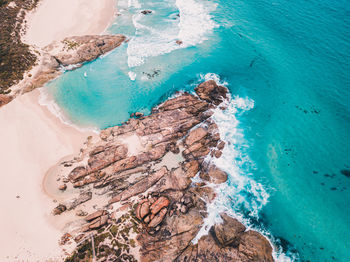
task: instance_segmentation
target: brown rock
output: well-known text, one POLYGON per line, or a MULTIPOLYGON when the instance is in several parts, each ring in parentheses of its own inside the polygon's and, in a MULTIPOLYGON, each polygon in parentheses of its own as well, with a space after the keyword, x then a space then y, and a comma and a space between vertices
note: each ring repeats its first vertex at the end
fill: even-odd
POLYGON ((104 215, 95 219, 89 223, 89 230, 97 229, 106 224, 108 220, 108 215, 104 215))
POLYGON ((64 245, 69 241, 70 241, 72 237, 69 233, 65 233, 61 238, 60 243, 60 245, 64 245))
POLYGON ((104 146, 100 146, 96 148, 90 153, 90 157, 88 161, 88 164, 90 168, 90 172, 92 172, 100 170, 108 166, 117 161, 124 159, 127 155, 128 150, 126 146, 122 145, 108 145, 104 146))
POLYGON ((167 208, 164 207, 164 208, 159 211, 152 219, 148 225, 151 228, 153 228, 159 225, 163 220, 167 212, 167 208))
POLYGON ((135 214, 138 219, 141 220, 148 214, 149 214, 150 210, 150 202, 146 199, 144 199, 138 204, 135 210, 135 214))
POLYGON ((150 221, 150 217, 148 214, 144 219, 145 224, 146 223, 149 223, 150 221))
POLYGON ((167 168, 164 166, 159 170, 153 173, 147 177, 138 182, 132 186, 128 188, 121 193, 111 199, 108 203, 111 204, 117 202, 121 200, 126 200, 131 197, 144 192, 149 188, 152 186, 168 172, 167 168))
POLYGON ((66 184, 63 184, 59 186, 59 190, 63 191, 66 190, 67 186, 66 184))
POLYGON ((81 178, 87 175, 87 171, 85 167, 81 166, 74 168, 69 175, 68 178, 71 182, 76 182, 81 178))
POLYGON ((215 184, 218 184, 223 183, 227 181, 227 174, 223 171, 215 166, 212 165, 207 172, 208 173, 201 173, 200 176, 203 179, 215 184))
POLYGON ((263 236, 259 233, 255 231, 247 231, 242 235, 238 249, 242 254, 248 258, 248 261, 263 261, 270 262, 274 261, 272 255, 272 248, 268 240, 263 236))
POLYGON ((218 149, 220 150, 224 149, 225 145, 225 142, 223 141, 221 141, 217 146, 218 149))
POLYGON ((13 97, 12 96, 0 94, 0 107, 8 103, 13 100, 13 97))
POLYGON ((60 64, 64 66, 83 63, 86 62, 91 61, 97 58, 101 55, 115 48, 121 44, 125 40, 125 36, 119 35, 90 35, 86 36, 78 36, 68 37, 64 39, 60 42, 54 42, 48 46, 43 49, 53 55, 60 64), (56 48, 61 46, 61 43, 65 44, 62 51, 61 47, 58 52, 56 48))
POLYGON ((97 218, 107 214, 107 211, 105 210, 99 210, 89 215, 84 219, 87 221, 91 221, 97 218))
POLYGON ((110 128, 106 128, 108 129, 101 130, 100 134, 100 138, 105 141, 106 141, 109 136, 111 135, 111 130, 110 128))
POLYGON ((134 116, 138 118, 141 117, 145 116, 144 115, 143 113, 139 112, 135 112, 134 116))
POLYGON ((67 208, 65 205, 61 204, 58 205, 58 206, 54 208, 52 213, 54 214, 52 215, 59 215, 68 209, 67 208))
POLYGON ((77 210, 76 215, 79 216, 85 216, 89 213, 82 211, 84 210, 77 210))
POLYGON ((79 197, 66 204, 68 210, 72 210, 73 209, 79 205, 90 200, 92 197, 92 192, 82 192, 84 193, 80 193, 79 197))
POLYGON ((211 80, 204 82, 197 86, 195 89, 196 92, 199 97, 204 100, 215 104, 216 105, 221 104, 219 103, 223 102, 226 97, 228 92, 227 88, 222 86, 218 86, 214 80, 211 80))
POLYGON ((216 158, 220 158, 222 155, 222 151, 218 150, 216 150, 214 151, 214 155, 216 158))
POLYGON ((199 165, 198 161, 194 160, 187 162, 184 163, 186 164, 183 164, 183 168, 184 170, 187 174, 187 176, 192 178, 198 173, 199 169, 199 165))
POLYGON ((162 197, 158 198, 151 206, 150 209, 152 214, 157 214, 162 208, 167 207, 169 206, 170 202, 166 197, 162 197))
POLYGON ((74 239, 75 242, 77 243, 81 241, 85 236, 85 234, 83 233, 81 233, 77 235, 74 239))
POLYGON ((223 219, 223 223, 222 224, 218 224, 214 226, 214 233, 217 240, 222 247, 225 247, 230 245, 237 246, 238 246, 239 242, 241 236, 245 230, 245 226, 236 219, 232 218, 225 214, 221 214, 221 218, 223 219))
POLYGON ((140 210, 140 217, 141 219, 145 217, 150 211, 150 205, 148 201, 146 202, 145 202, 141 205, 140 210))
POLYGON ((191 131, 187 138, 186 137, 185 143, 189 146, 190 146, 196 142, 200 140, 208 134, 207 130, 201 127, 198 128, 191 131))

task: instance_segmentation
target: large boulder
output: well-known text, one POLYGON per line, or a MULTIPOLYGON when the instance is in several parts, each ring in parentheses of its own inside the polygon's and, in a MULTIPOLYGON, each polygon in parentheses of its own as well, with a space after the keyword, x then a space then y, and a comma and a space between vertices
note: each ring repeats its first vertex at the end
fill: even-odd
POLYGON ((202 99, 208 102, 215 103, 213 104, 217 105, 224 101, 224 100, 227 96, 228 91, 226 87, 220 86, 218 86, 216 82, 213 80, 209 80, 207 81, 202 83, 195 88, 195 90, 198 96, 202 99))
POLYGON ((200 140, 205 137, 208 133, 209 132, 205 129, 201 127, 191 130, 191 131, 187 137, 185 141, 186 145, 190 146, 194 144, 196 142, 200 140))
POLYGON ((218 243, 223 247, 229 246, 230 245, 234 246, 238 246, 240 238, 242 234, 246 229, 246 227, 236 219, 229 216, 224 213, 220 215, 223 220, 223 224, 216 224, 213 228, 213 232, 218 243))
POLYGON ((211 166, 210 166, 209 170, 206 171, 208 172, 201 172, 200 177, 205 180, 211 183, 218 184, 219 184, 223 183, 227 181, 227 176, 226 172, 225 172, 213 165, 211 166))
POLYGON ((247 257, 247 261, 257 261, 255 262, 261 261, 270 262, 274 261, 272 255, 272 248, 269 242, 264 236, 259 233, 255 231, 247 231, 242 235, 238 249, 239 251, 242 255, 243 256, 247 257))

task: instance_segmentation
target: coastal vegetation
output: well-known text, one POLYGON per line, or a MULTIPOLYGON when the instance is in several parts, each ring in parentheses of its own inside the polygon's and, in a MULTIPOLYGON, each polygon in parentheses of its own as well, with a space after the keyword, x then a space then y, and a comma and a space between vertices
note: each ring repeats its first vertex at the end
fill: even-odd
POLYGON ((24 73, 32 68, 36 61, 36 55, 30 50, 30 46, 21 41, 21 33, 23 28, 23 24, 26 12, 31 10, 37 6, 39 0, 0 0, 0 94, 7 94, 12 91, 8 88, 23 79, 24 73))

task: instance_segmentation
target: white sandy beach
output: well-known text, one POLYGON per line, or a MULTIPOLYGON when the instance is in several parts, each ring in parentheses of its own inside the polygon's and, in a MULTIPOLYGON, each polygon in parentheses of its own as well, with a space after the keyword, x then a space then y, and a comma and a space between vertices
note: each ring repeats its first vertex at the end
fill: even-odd
POLYGON ((38 8, 32 13, 27 16, 27 22, 28 26, 24 41, 32 45, 43 47, 55 40, 60 40, 68 36, 75 36, 91 34, 100 34, 105 31, 105 30, 112 21, 115 10, 116 0, 45 0, 40 2, 38 8))
MULTIPOLYGON (((1 221, 0 226, 0 261, 47 261, 52 258, 56 261, 62 261, 58 258, 61 252, 58 242, 62 234, 49 220, 49 215, 55 204, 44 192, 42 186, 45 173, 63 157, 78 152, 84 142, 91 132, 82 132, 71 126, 64 124, 45 107, 38 104, 39 89, 21 96, 10 103, 0 108, 0 163, 2 168, 0 174, 2 185, 0 196, 1 221)), ((35 12, 29 15, 27 34, 24 38, 27 43, 41 47, 66 36, 92 34, 101 34, 107 27, 112 20, 116 4, 116 0, 43 0, 35 12)))
POLYGON ((90 133, 82 133, 75 128, 64 124, 57 118, 49 112, 47 108, 39 105, 38 101, 39 89, 19 97, 4 107, 0 108, 0 121, 1 125, 0 134, 0 155, 2 170, 0 174, 3 188, 0 192, 0 207, 2 211, 0 228, 0 261, 8 260, 13 261, 17 259, 27 261, 38 260, 43 261, 60 253, 58 241, 62 233, 53 227, 48 221, 48 217, 55 203, 45 195, 42 189, 42 181, 47 170, 64 156, 77 152, 90 133))

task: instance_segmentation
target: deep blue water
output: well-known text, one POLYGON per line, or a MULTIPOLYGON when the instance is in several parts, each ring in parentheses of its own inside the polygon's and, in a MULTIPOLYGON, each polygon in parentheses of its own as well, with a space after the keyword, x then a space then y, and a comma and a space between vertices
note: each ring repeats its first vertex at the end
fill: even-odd
POLYGON ((131 40, 107 55, 74 71, 67 72, 61 77, 48 85, 48 90, 73 123, 83 126, 96 126, 100 128, 119 124, 128 119, 130 112, 141 111, 149 113, 151 108, 177 90, 193 90, 194 85, 207 77, 215 77, 226 83, 233 96, 229 109, 223 114, 217 113, 215 117, 219 123, 221 134, 229 143, 219 164, 231 175, 226 187, 222 189, 222 203, 217 203, 217 210, 221 204, 228 208, 248 224, 266 233, 275 244, 291 258, 300 261, 350 261, 350 178, 342 174, 341 170, 350 168, 350 4, 344 0, 250 0, 246 1, 212 0, 208 1, 194 0, 133 1, 119 0, 118 7, 120 15, 109 29, 110 33, 124 33, 131 40), (139 13, 145 9, 153 10, 152 14, 146 16, 139 13), (184 44, 179 46, 174 42, 179 38, 184 44))

